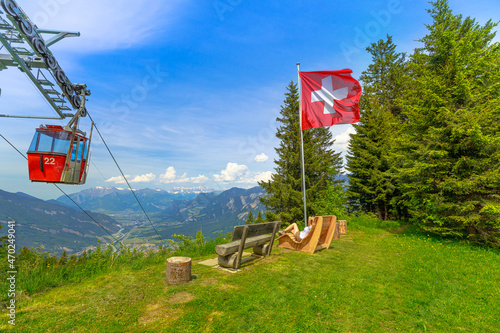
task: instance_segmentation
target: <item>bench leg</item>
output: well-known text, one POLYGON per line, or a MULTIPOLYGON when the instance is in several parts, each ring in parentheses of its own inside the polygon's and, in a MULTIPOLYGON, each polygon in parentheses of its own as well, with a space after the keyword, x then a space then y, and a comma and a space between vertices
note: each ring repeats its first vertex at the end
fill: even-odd
POLYGON ((243 252, 246 239, 247 238, 248 226, 245 226, 243 230, 239 248, 237 255, 236 264, 234 268, 237 269, 239 269, 241 262, 242 254, 243 252))
POLYGON ((237 253, 233 253, 233 254, 222 256, 219 255, 218 260, 218 262, 219 266, 229 268, 235 268, 237 260, 237 253))
POLYGON ((276 223, 274 227, 273 232, 266 255, 270 255, 272 250, 273 245, 275 236, 278 231, 281 224, 282 223, 276 223))
POLYGON ((268 251, 269 247, 270 244, 262 244, 264 245, 259 245, 254 247, 253 250, 254 253, 261 256, 265 256, 268 255, 268 251))

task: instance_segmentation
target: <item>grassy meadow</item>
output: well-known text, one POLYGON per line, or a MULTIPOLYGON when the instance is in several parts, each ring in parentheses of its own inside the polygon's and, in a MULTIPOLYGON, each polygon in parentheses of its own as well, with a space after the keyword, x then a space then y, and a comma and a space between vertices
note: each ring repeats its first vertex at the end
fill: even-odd
POLYGON ((383 222, 369 217, 361 217, 348 220, 348 234, 332 242, 330 248, 311 255, 274 247, 272 256, 245 264, 236 274, 199 264, 203 260, 215 257, 214 243, 202 245, 193 242, 174 255, 187 255, 193 259, 191 283, 178 286, 167 285, 165 279, 166 259, 171 253, 120 261, 85 278, 62 281, 57 286, 34 292, 20 291, 17 298, 16 327, 7 324, 5 305, 2 311, 0 330, 22 332, 375 332, 500 332, 500 259, 498 251, 469 245, 465 242, 430 237, 401 226, 394 222, 383 222))

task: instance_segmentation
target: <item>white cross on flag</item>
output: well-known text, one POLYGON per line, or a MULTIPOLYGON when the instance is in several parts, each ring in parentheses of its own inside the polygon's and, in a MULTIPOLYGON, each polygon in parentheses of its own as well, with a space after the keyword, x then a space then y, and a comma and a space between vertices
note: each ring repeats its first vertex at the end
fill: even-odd
POLYGON ((299 72, 301 81, 302 115, 302 122, 301 126, 302 130, 317 127, 331 126, 335 124, 349 124, 359 121, 360 116, 358 103, 362 92, 361 87, 358 81, 351 77, 352 70, 347 69, 336 71, 299 72))

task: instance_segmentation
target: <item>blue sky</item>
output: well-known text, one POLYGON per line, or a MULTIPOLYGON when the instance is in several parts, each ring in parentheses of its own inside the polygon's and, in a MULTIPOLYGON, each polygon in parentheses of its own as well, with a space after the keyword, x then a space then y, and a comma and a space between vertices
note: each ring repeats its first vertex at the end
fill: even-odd
MULTIPOLYGON (((399 51, 411 53, 426 32, 425 24, 430 23, 427 1, 392 0, 376 1, 337 1, 183 0, 123 0, 119 1, 93 0, 81 1, 71 0, 19 1, 19 5, 40 28, 80 31, 81 37, 64 40, 50 48, 72 82, 85 82, 92 93, 87 103, 88 109, 123 170, 134 188, 160 188, 204 186, 220 190, 236 186, 248 188, 257 185, 257 180, 268 179, 274 170, 276 118, 282 104, 286 87, 291 80, 297 81, 296 63, 300 62, 302 71, 352 69, 356 79, 372 60, 364 50, 371 43, 392 34, 399 51)), ((55 115, 24 74, 13 68, 0 72, 0 114, 51 116, 55 115)), ((29 182, 26 161, 1 139, 0 144, 0 189, 14 192, 21 191, 44 199, 55 198, 62 195, 53 185, 29 182)), ((62 186, 69 194, 93 186, 124 186, 118 177, 119 173, 101 141, 95 136, 92 145, 92 157, 87 184, 80 186, 62 186)), ((36 127, 49 121, 0 118, 0 132, 22 151, 26 152, 36 127)), ((481 0, 473 1, 451 0, 450 5, 454 12, 474 17, 481 23, 500 18, 500 4, 495 0, 481 0)), ((349 133, 354 132, 351 125, 339 125, 330 128, 336 140, 334 149, 345 152, 349 133)), ((82 130, 89 130, 89 122, 87 118, 82 123, 82 130)))

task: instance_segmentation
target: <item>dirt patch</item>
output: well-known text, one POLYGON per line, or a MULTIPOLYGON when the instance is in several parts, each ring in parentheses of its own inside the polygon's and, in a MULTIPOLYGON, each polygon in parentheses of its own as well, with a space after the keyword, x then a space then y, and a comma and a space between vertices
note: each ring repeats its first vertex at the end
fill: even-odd
POLYGON ((221 311, 216 311, 212 312, 209 316, 207 321, 209 322, 207 323, 212 323, 215 317, 220 316, 222 316, 224 313, 221 311))
POLYGON ((238 289, 238 287, 233 285, 225 284, 223 284, 219 286, 218 289, 223 290, 231 290, 238 289))
POLYGON ((404 225, 398 228, 399 229, 391 230, 391 232, 396 233, 400 233, 405 230, 405 229, 409 227, 409 225, 404 225))
POLYGON ((183 311, 180 309, 173 309, 167 304, 161 302, 157 303, 146 305, 146 310, 142 316, 138 320, 139 324, 148 325, 157 321, 162 320, 174 320, 178 318, 183 311))
POLYGON ((174 304, 186 303, 194 299, 196 297, 192 294, 187 292, 180 292, 171 296, 169 300, 169 303, 174 304))
POLYGON ((201 281, 200 284, 202 286, 210 286, 219 284, 219 281, 215 278, 209 278, 201 281))

